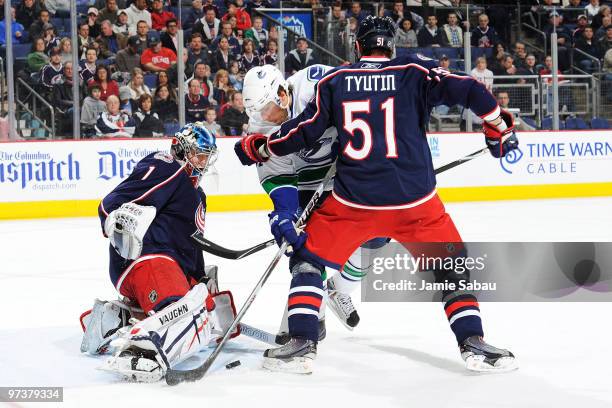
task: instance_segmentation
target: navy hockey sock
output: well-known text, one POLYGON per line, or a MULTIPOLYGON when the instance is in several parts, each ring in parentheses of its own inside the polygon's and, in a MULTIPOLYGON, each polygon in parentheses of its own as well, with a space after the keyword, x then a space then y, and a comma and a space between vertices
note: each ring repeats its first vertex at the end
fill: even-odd
POLYGON ((319 310, 323 299, 323 287, 320 273, 296 273, 291 282, 291 287, 288 300, 288 317, 289 333, 293 336, 309 339, 316 342, 319 336, 318 317, 319 310))

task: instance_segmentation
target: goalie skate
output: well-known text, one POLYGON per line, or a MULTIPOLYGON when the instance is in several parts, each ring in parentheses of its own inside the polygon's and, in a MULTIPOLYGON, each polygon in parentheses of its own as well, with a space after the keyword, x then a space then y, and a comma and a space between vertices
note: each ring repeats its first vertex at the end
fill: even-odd
POLYGON ((352 330, 356 327, 360 320, 360 318, 352 302, 350 295, 337 291, 333 279, 328 279, 327 284, 328 300, 328 304, 333 313, 336 315, 341 322, 347 329, 352 330))
POLYGON ((127 380, 139 382, 157 382, 163 378, 165 371, 160 363, 156 362, 156 353, 150 350, 145 350, 134 347, 130 347, 124 350, 117 356, 106 361, 99 369, 105 371, 116 373, 120 373, 127 380))
POLYGON ((508 350, 497 348, 488 344, 479 336, 471 336, 462 342, 460 346, 461 355, 465 362, 467 370, 481 372, 506 372, 514 370, 518 368, 514 355, 508 350))
POLYGON ((295 337, 290 339, 288 343, 278 348, 269 349, 264 352, 264 358, 263 367, 272 371, 300 374, 311 374, 314 359, 316 356, 316 343, 310 340, 295 337))

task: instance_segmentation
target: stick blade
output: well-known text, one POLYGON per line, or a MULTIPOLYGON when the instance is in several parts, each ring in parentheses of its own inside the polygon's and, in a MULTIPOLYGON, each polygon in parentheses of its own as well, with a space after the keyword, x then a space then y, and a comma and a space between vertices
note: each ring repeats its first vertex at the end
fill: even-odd
POLYGON ((167 372, 165 378, 167 385, 172 386, 178 385, 183 382, 194 382, 199 380, 203 378, 210 367, 211 363, 207 359, 203 365, 197 368, 190 370, 186 370, 186 371, 170 369, 167 372))

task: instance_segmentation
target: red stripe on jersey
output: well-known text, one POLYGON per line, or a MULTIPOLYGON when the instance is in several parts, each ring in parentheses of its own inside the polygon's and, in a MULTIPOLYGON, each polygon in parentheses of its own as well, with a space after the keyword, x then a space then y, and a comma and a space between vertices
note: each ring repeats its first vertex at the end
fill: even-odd
POLYGON ((314 297, 315 296, 292 296, 294 297, 289 297, 288 304, 288 306, 293 306, 297 304, 306 304, 311 305, 316 307, 320 307, 322 302, 322 299, 314 297))
POLYGON ((476 301, 461 301, 453 303, 444 310, 448 318, 455 311, 460 308, 464 307, 471 306, 478 308, 479 306, 478 302, 476 301))

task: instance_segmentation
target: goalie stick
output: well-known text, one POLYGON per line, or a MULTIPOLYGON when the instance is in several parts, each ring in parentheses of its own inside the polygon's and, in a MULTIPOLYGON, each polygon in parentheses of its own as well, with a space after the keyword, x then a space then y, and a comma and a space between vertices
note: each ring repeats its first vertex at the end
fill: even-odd
MULTIPOLYGON (((261 289, 268 279, 287 249, 288 243, 284 240, 278 251, 253 289, 242 307, 220 341, 204 363, 195 369, 182 371, 169 368, 165 377, 167 385, 176 385, 182 382, 189 381, 193 382, 202 379, 208 371, 220 353, 234 331, 252 304, 261 289)), ((296 224, 296 228, 302 228, 306 221, 317 205, 320 198, 323 193, 328 182, 332 178, 335 173, 335 163, 328 172, 325 178, 320 184, 299 218, 296 224)))
POLYGON ((275 240, 273 239, 261 243, 249 248, 242 250, 233 250, 225 248, 205 238, 201 232, 199 230, 191 236, 201 250, 226 259, 238 260, 264 249, 275 244, 275 240))

